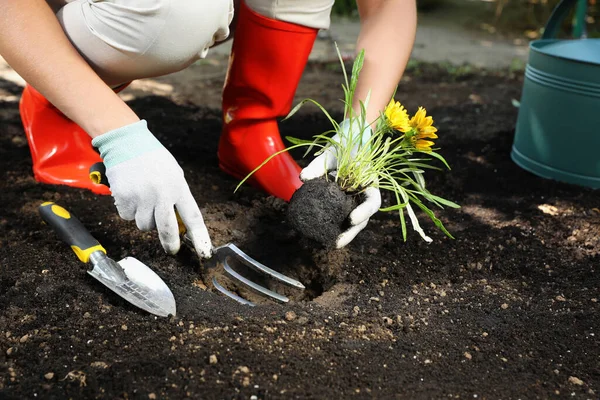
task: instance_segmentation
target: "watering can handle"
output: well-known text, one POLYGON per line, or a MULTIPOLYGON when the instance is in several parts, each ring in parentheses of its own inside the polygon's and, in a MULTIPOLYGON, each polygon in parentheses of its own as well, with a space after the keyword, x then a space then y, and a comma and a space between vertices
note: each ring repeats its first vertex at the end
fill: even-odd
MULTIPOLYGON (((584 0, 562 0, 554 9, 545 27, 542 39, 551 39, 556 38, 558 32, 562 23, 567 16, 574 5, 579 2, 585 1, 586 6, 588 1, 584 0)), ((577 24, 585 24, 585 12, 581 15, 578 13, 577 17, 578 19, 577 24)))

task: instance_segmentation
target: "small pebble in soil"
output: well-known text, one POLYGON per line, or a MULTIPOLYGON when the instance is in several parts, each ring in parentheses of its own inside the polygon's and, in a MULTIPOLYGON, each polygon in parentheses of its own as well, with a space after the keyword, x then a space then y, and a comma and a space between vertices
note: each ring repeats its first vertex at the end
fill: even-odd
POLYGON ((207 290, 207 287, 202 280, 198 279, 193 282, 192 281, 192 285, 201 289, 202 290, 207 290))
POLYGON ((148 393, 148 398, 151 400, 155 400, 157 397, 155 393, 150 393, 149 395, 148 393))
POLYGON ((576 377, 572 376, 571 375, 568 379, 568 382, 575 385, 579 385, 580 386, 584 384, 584 382, 580 379, 576 377))
POLYGON ((278 379, 278 375, 276 374, 275 373, 272 377, 274 381, 277 381, 278 379))
POLYGON ((121 328, 123 331, 127 331, 128 329, 127 325, 122 325, 121 328))
POLYGON ((212 364, 217 364, 218 361, 216 355, 215 356, 214 354, 209 356, 209 363, 212 364))
POLYGON ((501 306, 501 308, 505 310, 509 307, 507 303, 503 303, 501 306))
POLYGON ((472 359, 472 355, 468 352, 465 352, 464 354, 465 358, 469 359, 470 360, 472 359))
POLYGON ((249 374, 250 372, 249 368, 246 366, 242 366, 238 368, 239 372, 246 374, 249 374))
POLYGON ((24 343, 29 339, 29 335, 27 334, 23 336, 22 336, 19 341, 21 342, 19 343, 24 343))
POLYGON ((54 375, 54 373, 53 372, 49 372, 44 375, 45 379, 49 380, 53 379, 54 375))
POLYGON ((293 311, 289 311, 285 313, 285 318, 287 321, 291 321, 295 319, 296 317, 296 313, 293 311))

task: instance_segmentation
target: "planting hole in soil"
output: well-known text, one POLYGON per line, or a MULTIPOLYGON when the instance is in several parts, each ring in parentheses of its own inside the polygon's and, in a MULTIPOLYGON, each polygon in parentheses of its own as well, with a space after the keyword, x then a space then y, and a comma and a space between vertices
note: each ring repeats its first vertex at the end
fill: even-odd
MULTIPOLYGON (((286 297, 292 302, 302 302, 313 301, 336 284, 343 269, 343 263, 347 261, 347 252, 343 250, 331 251, 324 249, 312 249, 307 243, 298 247, 304 252, 302 256, 290 248, 284 251, 296 262, 291 263, 272 256, 269 251, 261 252, 262 256, 260 261, 277 271, 302 283, 307 288, 303 290, 289 286, 256 271, 244 264, 234 257, 228 257, 227 263, 237 273, 257 284, 286 297)), ((213 278, 226 289, 257 305, 266 304, 272 304, 274 301, 235 280, 230 278, 221 262, 210 261, 202 263, 199 272, 204 286, 209 290, 220 295, 219 291, 213 285, 213 278)), ((286 249, 282 245, 281 250, 286 249)))

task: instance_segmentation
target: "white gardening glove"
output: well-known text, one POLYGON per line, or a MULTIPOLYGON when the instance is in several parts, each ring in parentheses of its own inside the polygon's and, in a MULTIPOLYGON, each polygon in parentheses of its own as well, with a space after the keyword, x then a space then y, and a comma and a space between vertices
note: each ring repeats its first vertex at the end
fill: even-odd
MULTIPOLYGON (((377 212, 381 205, 381 197, 380 190, 375 187, 367 187, 364 192, 364 201, 353 210, 349 216, 350 227, 337 238, 336 245, 338 249, 344 247, 352 241, 366 226, 371 216, 377 212)), ((337 162, 335 147, 329 146, 306 167, 301 171, 300 178, 303 182, 324 176, 328 173, 336 170, 337 162)), ((356 143, 351 154, 355 155, 360 144, 365 144, 371 136, 371 128, 367 127, 362 134, 362 142, 357 139, 360 134, 360 127, 357 121, 352 124, 352 131, 350 131, 350 122, 347 118, 340 125, 342 133, 342 137, 336 134, 333 139, 343 144, 349 141, 356 143)))
POLYGON ((106 168, 106 174, 120 218, 130 221, 135 220, 138 228, 144 232, 157 228, 161 244, 167 253, 174 254, 180 250, 180 235, 175 209, 183 222, 199 256, 206 258, 211 256, 211 241, 200 210, 185 180, 183 171, 169 151, 160 143, 148 129, 146 120, 140 121, 106 133, 93 139, 92 144, 99 149, 106 168))

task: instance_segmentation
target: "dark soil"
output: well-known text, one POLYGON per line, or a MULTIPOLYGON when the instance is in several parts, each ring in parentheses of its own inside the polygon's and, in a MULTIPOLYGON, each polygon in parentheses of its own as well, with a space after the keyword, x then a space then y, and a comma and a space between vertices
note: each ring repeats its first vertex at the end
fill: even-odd
MULTIPOLYGON (((206 276, 210 273, 185 249, 173 258, 162 251, 155 232, 141 233, 131 223, 120 220, 109 197, 99 197, 82 190, 37 184, 32 177, 30 157, 15 100, 0 103, 0 189, 3 204, 0 213, 0 399, 108 399, 393 398, 422 399, 441 398, 497 399, 598 398, 600 391, 600 197, 596 191, 537 178, 514 165, 509 156, 517 110, 510 104, 521 92, 521 79, 483 71, 457 77, 435 68, 408 72, 397 93, 411 112, 422 104, 435 118, 440 137, 437 141, 453 170, 428 174, 428 186, 431 192, 460 203, 461 209, 436 211, 456 240, 449 239, 421 214, 422 225, 435 242, 428 245, 412 230, 404 243, 396 213, 377 213, 363 232, 344 250, 326 252, 302 244, 286 222, 286 205, 247 186, 233 194, 237 181, 220 172, 216 156, 221 111, 150 96, 131 100, 131 104, 180 161, 216 246, 231 241, 265 264, 299 278, 308 288, 305 293, 290 291, 291 303, 285 306, 264 302, 256 307, 243 306, 212 291, 206 276), (177 301, 178 315, 169 319, 158 318, 136 309, 91 278, 72 253, 40 219, 36 207, 47 200, 59 202, 76 214, 115 259, 131 254, 152 267, 170 286, 177 301)), ((339 108, 341 74, 332 67, 310 66, 301 87, 317 100, 339 108)), ((308 107, 281 126, 285 135, 305 138, 329 128, 320 111, 308 107)), ((0 91, 18 96, 21 88, 0 80, 0 91)), ((204 83, 216 92, 222 81, 204 83)))
POLYGON ((305 182, 293 195, 289 203, 287 216, 290 227, 309 239, 313 240, 329 249, 335 247, 337 237, 347 228, 347 218, 356 205, 355 196, 347 194, 333 181, 319 178, 305 182))

